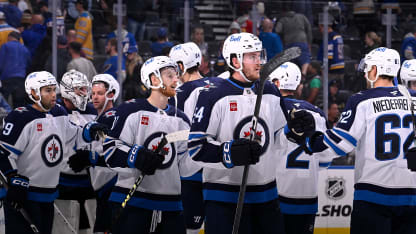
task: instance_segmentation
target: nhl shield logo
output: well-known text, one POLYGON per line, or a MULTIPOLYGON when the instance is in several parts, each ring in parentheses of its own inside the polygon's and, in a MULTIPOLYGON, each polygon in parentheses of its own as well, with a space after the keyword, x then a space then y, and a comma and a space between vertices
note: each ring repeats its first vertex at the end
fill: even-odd
POLYGON ((326 182, 326 194, 329 199, 336 200, 342 199, 345 195, 346 194, 345 181, 342 177, 329 177, 326 182))

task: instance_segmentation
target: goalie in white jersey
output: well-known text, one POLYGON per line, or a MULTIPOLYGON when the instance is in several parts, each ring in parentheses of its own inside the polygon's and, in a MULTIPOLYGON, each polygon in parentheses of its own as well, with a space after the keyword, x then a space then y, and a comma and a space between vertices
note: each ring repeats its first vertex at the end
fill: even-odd
MULTIPOLYGON (((339 155, 344 155, 356 148, 355 171, 355 177, 353 209, 351 220, 351 234, 358 234, 381 234, 416 233, 416 174, 408 169, 405 154, 413 143, 412 120, 407 98, 393 85, 393 78, 397 76, 400 65, 400 56, 396 50, 381 47, 373 50, 364 57, 364 70, 369 90, 363 91, 354 95, 349 99, 337 125, 332 129, 326 131, 322 134, 315 134, 306 142, 310 151, 317 152, 328 150, 339 155)), ((411 92, 414 103, 416 94, 411 92)))
POLYGON ((116 109, 115 123, 104 145, 104 152, 107 163, 118 171, 118 179, 115 187, 110 197, 110 201, 114 202, 114 210, 113 215, 117 216, 121 204, 125 199, 128 192, 140 174, 146 175, 138 188, 115 223, 112 230, 114 234, 145 233, 185 233, 185 223, 182 210, 180 176, 190 176, 200 169, 188 156, 186 140, 170 143, 164 146, 161 153, 154 152, 162 138, 166 134, 189 129, 189 120, 183 112, 168 104, 168 98, 174 96, 178 80, 177 67, 176 63, 166 56, 159 56, 148 59, 141 68, 141 78, 146 87, 152 90, 149 99, 136 99, 125 102, 116 109))
MULTIPOLYGON (((219 81, 221 78, 213 77, 209 77, 203 78, 198 70, 201 63, 202 56, 200 50, 196 44, 192 42, 181 44, 172 47, 169 57, 177 63, 179 68, 180 78, 183 84, 176 90, 177 94, 176 96, 169 99, 169 104, 170 104, 185 112, 188 118, 192 119, 196 102, 200 92, 215 87, 215 83, 219 81)), ((202 170, 189 177, 181 177, 182 200, 187 230, 187 234, 198 234, 205 218, 204 211, 204 204, 202 190, 202 170)))
POLYGON ((27 212, 41 233, 46 234, 51 233, 54 211, 53 202, 58 197, 57 187, 64 154, 72 149, 75 145, 82 146, 97 138, 99 130, 103 130, 102 125, 91 122, 84 129, 71 123, 64 108, 56 103, 56 88, 57 84, 54 76, 48 72, 34 72, 28 75, 25 82, 25 90, 29 97, 34 103, 23 107, 18 107, 5 118, 3 130, 0 135, 0 170, 7 178, 9 185, 9 189, 7 193, 5 207, 6 233, 31 233, 32 231, 22 215, 14 209, 22 206, 27 212))
MULTIPOLYGON (((314 229, 315 216, 318 208, 318 173, 319 167, 327 167, 333 157, 320 157, 317 155, 309 155, 305 153, 303 147, 293 142, 289 141, 282 132, 279 139, 282 143, 281 149, 275 153, 281 157, 277 171, 277 185, 279 193, 279 200, 285 228, 286 234, 312 234, 314 229)), ((322 110, 303 100, 297 100, 293 98, 301 80, 301 72, 297 65, 291 62, 286 62, 276 69, 269 77, 269 78, 279 89, 284 99, 285 105, 288 110, 297 109, 302 109, 311 113, 314 118, 316 131, 324 131, 327 129, 325 116, 322 110)))

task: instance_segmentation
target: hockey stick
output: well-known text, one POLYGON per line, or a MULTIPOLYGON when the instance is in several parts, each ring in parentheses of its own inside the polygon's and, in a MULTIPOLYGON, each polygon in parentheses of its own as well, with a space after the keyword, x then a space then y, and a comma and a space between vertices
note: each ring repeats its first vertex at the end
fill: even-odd
MULTIPOLYGON (((252 120, 252 126, 250 134, 250 140, 253 141, 255 137, 261 103, 264 89, 264 85, 269 75, 277 68, 284 63, 300 56, 301 52, 300 47, 293 47, 283 51, 283 52, 277 55, 264 65, 260 71, 260 77, 258 86, 257 95, 254 114, 252 120)), ((249 173, 249 164, 244 167, 242 182, 241 183, 236 211, 234 219, 232 234, 238 234, 241 216, 243 207, 248 175, 249 173)))
MULTIPOLYGON (((164 146, 167 144, 179 141, 183 141, 188 140, 189 132, 189 130, 182 130, 180 131, 174 132, 163 136, 162 140, 159 143, 155 151, 156 154, 160 153, 164 146)), ((144 174, 141 174, 136 180, 133 186, 129 191, 125 199, 121 205, 121 209, 115 219, 115 223, 117 221, 120 216, 122 211, 125 207, 130 199, 131 199, 135 192, 142 182, 145 176, 144 174)))
MULTIPOLYGON (((33 233, 38 234, 40 234, 40 232, 34 223, 25 209, 21 207, 19 207, 18 206, 17 211, 21 213, 23 217, 28 223, 29 224, 31 229, 32 229, 33 233)), ((2 174, 4 173, 0 173, 0 180, 2 183, 5 189, 8 190, 9 188, 9 187, 6 180, 4 175, 2 174)))
MULTIPOLYGON (((416 120, 414 116, 414 112, 413 108, 414 106, 412 100, 412 98, 407 88, 403 85, 397 85, 399 92, 403 94, 406 98, 408 101, 408 106, 411 112, 411 116, 413 127, 414 139, 414 143, 416 146, 416 120)), ((408 168, 412 171, 416 170, 410 166, 409 165, 409 161, 413 162, 416 159, 409 159, 411 158, 415 158, 416 156, 416 147, 413 147, 407 151, 405 156, 407 160, 408 164, 408 168), (411 156, 413 157, 408 157, 411 156)))

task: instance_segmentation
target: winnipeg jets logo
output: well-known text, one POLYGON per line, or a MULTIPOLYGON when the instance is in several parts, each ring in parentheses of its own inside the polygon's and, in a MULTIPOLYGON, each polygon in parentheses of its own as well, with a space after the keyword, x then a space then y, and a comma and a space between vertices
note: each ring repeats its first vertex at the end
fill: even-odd
POLYGON ((203 86, 204 90, 204 91, 208 90, 212 88, 216 88, 217 87, 213 84, 215 83, 213 83, 208 80, 206 80, 204 81, 205 85, 203 86))
POLYGON ((134 99, 129 99, 131 100, 127 100, 126 103, 135 103, 137 101, 134 99))
MULTIPOLYGON (((158 168, 161 169, 165 169, 170 167, 174 161, 174 160, 176 156, 176 151, 174 143, 169 143, 171 144, 166 144, 161 150, 159 154, 164 155, 164 160, 162 164, 163 165, 158 168)), ((151 150, 156 151, 163 137, 167 133, 163 132, 156 132, 147 137, 143 145, 146 148, 151 150)))
POLYGON ((397 95, 398 93, 398 91, 394 91, 390 92, 392 95, 397 95))
POLYGON ((58 135, 53 134, 45 139, 42 145, 41 151, 41 155, 44 162, 48 167, 53 167, 57 165, 61 162, 63 158, 63 154, 62 143, 58 135))
POLYGON ((28 111, 26 107, 17 107, 19 108, 15 108, 15 111, 22 113, 25 111, 28 111))
POLYGON ((294 107, 295 105, 298 109, 300 107, 300 103, 294 103, 294 107))
POLYGON ((107 118, 115 116, 116 112, 117 111, 114 110, 106 112, 104 116, 107 118))
MULTIPOLYGON (((257 126, 256 130, 254 134, 254 140, 258 141, 262 147, 262 153, 264 153, 267 149, 270 141, 269 132, 268 126, 267 126, 265 121, 261 118, 258 118, 257 126)), ((238 123, 235 128, 233 134, 233 139, 237 139, 242 138, 250 139, 251 135, 253 131, 252 126, 252 116, 247 116, 238 123)))

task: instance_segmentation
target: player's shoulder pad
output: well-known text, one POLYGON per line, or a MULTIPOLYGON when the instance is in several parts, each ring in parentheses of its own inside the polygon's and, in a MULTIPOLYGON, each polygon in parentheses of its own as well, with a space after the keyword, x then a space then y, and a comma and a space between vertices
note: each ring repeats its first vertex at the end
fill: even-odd
POLYGON ((184 112, 179 109, 174 107, 175 106, 169 105, 168 106, 166 112, 169 116, 175 116, 182 119, 185 122, 190 126, 190 121, 184 112))
POLYGON ((326 119, 324 112, 319 108, 304 100, 293 99, 289 98, 284 98, 284 101, 288 111, 292 110, 293 108, 297 109, 301 109, 306 110, 317 113, 321 116, 326 119))
POLYGON ((397 87, 380 87, 378 88, 374 88, 356 93, 352 95, 349 99, 347 103, 349 103, 349 106, 356 106, 360 103, 367 100, 375 98, 384 97, 391 97, 404 96, 398 91, 397 87))
POLYGON ((271 81, 266 81, 264 87, 263 95, 264 94, 270 94, 275 95, 279 97, 281 97, 281 94, 279 90, 274 83, 270 82, 271 81))
POLYGON ((61 104, 57 103, 56 104, 52 109, 51 109, 49 113, 53 115, 55 117, 61 116, 65 116, 69 114, 68 113, 66 109, 61 104))
POLYGON ((114 117, 115 117, 117 113, 116 108, 111 108, 102 114, 97 120, 97 122, 104 124, 108 125, 106 126, 110 126, 112 125, 114 121, 114 117))
POLYGON ((416 90, 409 89, 409 92, 412 97, 416 97, 416 90))
POLYGON ((32 107, 28 105, 29 106, 18 107, 13 110, 5 117, 4 122, 9 123, 11 123, 23 126, 35 119, 45 117, 45 113, 36 110, 32 107))
POLYGON ((81 113, 79 114, 88 115, 96 115, 98 114, 96 109, 94 107, 92 103, 87 103, 85 111, 77 110, 81 113))

